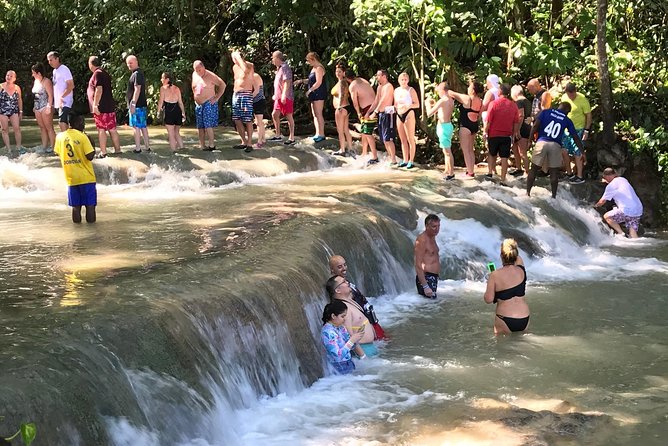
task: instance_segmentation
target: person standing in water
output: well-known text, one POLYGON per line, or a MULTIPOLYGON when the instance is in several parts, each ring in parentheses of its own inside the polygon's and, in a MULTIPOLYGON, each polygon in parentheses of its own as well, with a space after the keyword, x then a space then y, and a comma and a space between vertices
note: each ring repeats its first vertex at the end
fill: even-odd
POLYGON ((467 95, 448 90, 448 95, 460 103, 459 110, 459 132, 460 146, 463 154, 466 167, 466 177, 473 178, 475 165, 475 138, 479 128, 479 117, 482 106, 482 100, 480 97, 484 91, 483 85, 478 82, 471 80, 468 87, 467 95))
POLYGON ((327 96, 327 85, 325 77, 325 69, 321 62, 317 53, 313 52, 309 52, 306 57, 306 61, 312 68, 308 77, 308 85, 307 96, 311 105, 311 109, 314 121, 315 133, 313 140, 314 144, 320 142, 326 139, 325 137, 324 120, 323 112, 325 100, 327 96))
POLYGON ((264 115, 266 108, 266 98, 264 92, 263 78, 256 72, 253 75, 254 92, 253 103, 253 111, 258 134, 257 142, 255 146, 257 148, 262 148, 266 142, 265 132, 264 115))
POLYGON ((325 287, 331 302, 337 300, 341 301, 347 306, 347 310, 343 324, 350 333, 362 333, 359 343, 356 347, 355 351, 362 360, 367 356, 374 356, 378 354, 377 348, 374 344, 375 334, 368 319, 365 315, 362 308, 358 303, 354 301, 352 289, 348 280, 341 276, 335 275, 328 280, 325 287))
POLYGON ((180 128, 186 118, 184 104, 183 106, 182 96, 180 88, 173 83, 172 76, 169 72, 163 72, 161 76, 162 87, 160 89, 160 94, 158 104, 158 111, 163 114, 164 123, 168 133, 168 138, 170 147, 173 152, 184 149, 184 144, 180 132, 180 128))
POLYGON ((444 179, 448 181, 455 179, 454 170, 454 159, 451 148, 452 144, 452 137, 454 132, 454 128, 451 122, 452 113, 454 108, 454 102, 447 93, 448 87, 446 82, 441 82, 436 89, 439 99, 436 103, 431 97, 427 104, 427 115, 431 116, 436 112, 438 117, 437 132, 439 140, 439 145, 443 151, 445 164, 445 174, 444 179))
POLYGON ((216 149, 215 144, 215 135, 214 130, 218 125, 218 102, 224 93, 226 86, 225 82, 218 76, 214 73, 206 69, 202 61, 196 60, 193 64, 193 70, 191 86, 195 103, 195 112, 196 124, 200 146, 203 151, 212 151, 216 149))
MULTIPOLYGON (((350 101, 356 111, 361 123, 364 119, 375 99, 375 93, 369 82, 365 79, 357 76, 353 70, 348 69, 345 73, 345 77, 349 84, 350 101)), ((372 165, 379 162, 376 147, 375 138, 373 134, 373 126, 370 132, 364 133, 364 124, 361 133, 362 156, 367 156, 367 148, 370 148, 372 158, 368 160, 367 164, 372 165)))
POLYGON ((604 219, 613 230, 618 234, 625 234, 619 224, 623 224, 628 228, 630 238, 637 238, 638 234, 639 222, 643 212, 643 206, 635 191, 627 179, 619 176, 613 168, 606 168, 603 172, 603 179, 608 184, 602 197, 595 205, 595 207, 601 207, 606 201, 615 200, 616 207, 604 214, 604 219))
POLYGON ((98 131, 98 137, 100 148, 100 157, 103 158, 107 156, 107 132, 109 132, 114 148, 114 153, 121 153, 120 138, 116 126, 116 122, 115 103, 113 98, 112 83, 110 75, 101 68, 101 62, 98 56, 90 56, 88 60, 88 65, 89 69, 92 73, 88 84, 87 93, 90 108, 93 115, 95 124, 98 131))
POLYGON ((253 82, 254 65, 244 59, 239 51, 237 50, 231 52, 233 64, 234 82, 232 104, 232 117, 241 140, 241 144, 232 147, 236 149, 242 149, 247 153, 251 152, 253 148, 252 144, 254 115, 253 110, 253 82))
POLYGON ((485 303, 497 303, 494 325, 494 334, 508 334, 526 330, 529 323, 529 308, 524 299, 526 287, 526 272, 523 261, 519 254, 517 243, 513 238, 503 240, 501 247, 501 258, 503 267, 490 273, 484 298, 485 303))
POLYGON ((351 353, 356 344, 363 338, 363 331, 356 332, 351 335, 346 328, 344 324, 348 311, 346 304, 340 300, 334 300, 325 306, 322 317, 323 325, 321 332, 321 340, 326 351, 327 355, 327 360, 337 374, 351 374, 355 369, 355 365, 352 359, 351 353))
POLYGON ((418 294, 428 298, 435 299, 437 296, 437 288, 440 270, 440 265, 439 248, 436 241, 436 236, 439 232, 440 228, 440 221, 439 217, 433 214, 429 214, 425 219, 425 229, 417 238, 415 243, 414 254, 416 277, 416 285, 418 294))
POLYGON ((390 158, 390 166, 397 166, 398 164, 396 157, 396 149, 394 140, 395 136, 394 113, 395 115, 394 100, 394 87, 389 80, 387 71, 383 69, 377 71, 376 78, 378 82, 378 86, 375 99, 365 117, 367 118, 377 117, 378 121, 378 132, 381 140, 384 144, 388 155, 390 158))
POLYGON ((40 129, 40 133, 42 146, 46 153, 52 154, 56 136, 53 125, 53 85, 50 79, 45 76, 44 67, 42 63, 37 63, 31 67, 34 82, 32 92, 35 98, 33 111, 34 111, 36 120, 40 129))
POLYGON ((84 125, 83 117, 70 112, 68 116, 70 128, 56 136, 54 151, 60 158, 68 185, 68 203, 72 208, 72 219, 74 223, 81 223, 82 218, 81 213, 82 206, 86 206, 86 221, 93 224, 96 220, 96 207, 97 203, 96 180, 92 162, 95 155, 95 151, 87 135, 83 133, 84 125))
MULTIPOLYGON (((381 340, 385 338, 385 333, 379 322, 372 305, 371 305, 355 284, 349 281, 349 284, 352 291, 353 300, 361 306, 365 315, 374 328, 376 340, 381 340)), ((347 279, 347 264, 345 259, 339 255, 333 255, 329 261, 330 273, 333 275, 338 275, 347 279)))
POLYGON ((331 91, 333 106, 335 110, 335 119, 339 142, 339 150, 332 155, 340 156, 349 156, 352 149, 352 137, 349 127, 349 119, 354 111, 354 108, 350 101, 349 84, 345 77, 345 66, 340 63, 336 65, 335 74, 338 81, 331 91))
POLYGON ((11 148, 9 136, 9 124, 13 128, 17 149, 20 153, 23 150, 21 138, 20 121, 23 117, 23 105, 21 88, 15 84, 16 78, 16 73, 11 70, 6 73, 5 82, 0 85, 0 127, 5 145, 11 154, 11 148))

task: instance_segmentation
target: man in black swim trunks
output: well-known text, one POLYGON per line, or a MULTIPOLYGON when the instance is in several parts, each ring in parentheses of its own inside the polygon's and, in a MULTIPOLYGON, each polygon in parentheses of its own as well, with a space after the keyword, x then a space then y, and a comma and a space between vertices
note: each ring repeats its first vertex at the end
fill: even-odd
POLYGON ((440 221, 439 217, 433 214, 429 214, 425 219, 425 229, 416 239, 414 252, 415 262, 417 292, 424 297, 435 299, 437 296, 437 287, 440 270, 440 265, 439 248, 436 242, 436 236, 439 232, 440 228, 440 221))

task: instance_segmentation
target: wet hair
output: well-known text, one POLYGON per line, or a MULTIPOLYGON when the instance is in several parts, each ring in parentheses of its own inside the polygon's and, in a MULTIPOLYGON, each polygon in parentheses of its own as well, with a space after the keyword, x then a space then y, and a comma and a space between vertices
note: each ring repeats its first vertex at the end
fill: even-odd
POLYGON ((350 69, 346 69, 345 71, 345 75, 346 79, 354 79, 356 78, 356 74, 354 70, 350 69))
POLYGON ((474 92, 479 96, 481 96, 484 92, 484 87, 481 83, 477 81, 473 81, 472 83, 474 92))
POLYGON ((307 59, 311 59, 316 61, 319 62, 320 62, 320 60, 319 55, 315 52, 309 52, 306 56, 307 59))
POLYGON ((101 62, 98 56, 90 56, 89 59, 89 63, 95 67, 101 67, 101 62))
POLYGON ((440 222, 440 218, 436 215, 434 214, 430 214, 426 216, 425 221, 425 226, 427 226, 432 222, 440 222))
POLYGON ((51 58, 55 58, 59 60, 60 60, 60 56, 58 52, 56 51, 52 51, 47 54, 47 60, 50 56, 51 58))
POLYGON ((33 65, 32 64, 31 69, 32 71, 41 75, 41 76, 45 76, 44 65, 41 63, 37 63, 33 65))
POLYGON ((570 112, 572 108, 569 102, 563 102, 559 105, 558 109, 565 113, 566 114, 570 113, 570 112))
POLYGON ((613 176, 617 174, 616 170, 614 168, 610 167, 607 168, 603 170, 603 176, 613 176))
POLYGON ((163 76, 168 79, 168 85, 171 86, 173 85, 173 81, 172 76, 170 72, 163 72, 162 75, 163 76))
POLYGON ((511 86, 505 83, 503 84, 501 84, 499 88, 500 90, 500 92, 504 97, 509 98, 511 94, 511 86))
POLYGON ((519 252, 517 243, 513 238, 508 238, 503 241, 501 247, 501 258, 503 265, 514 265, 519 255, 519 252))
POLYGON ((573 83, 570 82, 566 85, 565 90, 568 93, 575 93, 577 90, 576 85, 573 83))
POLYGON ((335 299, 324 307, 322 319, 324 325, 332 319, 332 314, 337 316, 347 312, 347 305, 343 301, 335 299))
POLYGON ((326 290, 330 301, 333 301, 335 298, 337 286, 339 285, 337 282, 337 278, 338 278, 342 277, 338 275, 332 275, 327 281, 325 287, 326 290))
POLYGON ((68 117, 68 123, 71 128, 81 131, 84 131, 85 125, 84 117, 81 115, 74 113, 70 113, 68 117))

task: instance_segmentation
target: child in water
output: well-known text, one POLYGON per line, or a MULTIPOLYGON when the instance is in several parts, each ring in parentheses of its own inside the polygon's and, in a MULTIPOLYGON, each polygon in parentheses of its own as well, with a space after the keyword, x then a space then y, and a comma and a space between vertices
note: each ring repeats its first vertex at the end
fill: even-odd
POLYGON ((347 312, 347 308, 346 304, 339 300, 335 300, 325 306, 322 319, 324 324, 321 331, 321 339, 326 350, 327 354, 327 358, 337 374, 350 374, 356 369, 351 357, 351 352, 355 344, 361 340, 364 332, 356 332, 351 336, 343 324, 347 312))

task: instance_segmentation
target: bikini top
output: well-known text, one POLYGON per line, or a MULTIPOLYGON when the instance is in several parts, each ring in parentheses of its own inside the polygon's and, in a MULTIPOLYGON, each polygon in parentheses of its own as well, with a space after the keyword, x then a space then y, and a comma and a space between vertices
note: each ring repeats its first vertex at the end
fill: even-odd
POLYGON ((411 93, 412 87, 409 86, 407 89, 399 89, 399 87, 396 91, 398 97, 396 102, 402 104, 408 105, 412 104, 412 100, 411 93))
POLYGON ((508 300, 514 297, 522 297, 525 295, 526 283, 526 271, 523 265, 516 265, 524 271, 524 277, 523 281, 519 284, 513 287, 503 290, 495 292, 493 303, 495 303, 499 300, 508 300))

